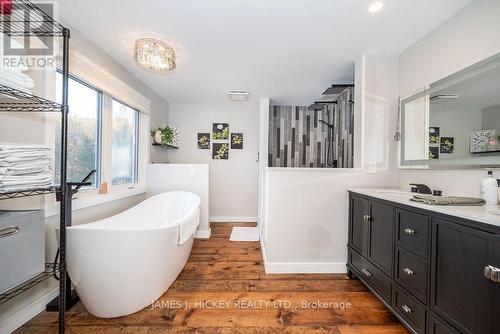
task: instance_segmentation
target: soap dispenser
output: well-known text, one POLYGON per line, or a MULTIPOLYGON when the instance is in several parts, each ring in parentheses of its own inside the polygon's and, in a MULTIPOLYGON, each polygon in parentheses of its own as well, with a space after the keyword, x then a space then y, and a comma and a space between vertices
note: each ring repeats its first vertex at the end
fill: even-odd
POLYGON ((485 200, 487 205, 497 205, 499 200, 498 195, 498 185, 497 181, 493 176, 493 171, 488 171, 488 176, 481 181, 481 198, 485 200))

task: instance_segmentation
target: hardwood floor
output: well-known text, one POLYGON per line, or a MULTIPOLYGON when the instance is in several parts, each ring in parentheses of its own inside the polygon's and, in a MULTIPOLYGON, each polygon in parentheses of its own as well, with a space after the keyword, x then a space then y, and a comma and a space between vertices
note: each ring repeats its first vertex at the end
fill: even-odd
MULTIPOLYGON (((254 226, 247 223, 232 224, 212 223, 212 238, 208 240, 195 240, 191 257, 183 271, 168 291, 154 305, 132 315, 114 319, 101 319, 91 316, 80 303, 67 314, 67 332, 85 334, 124 333, 128 334, 213 333, 277 333, 300 334, 304 333, 371 334, 391 334, 408 333, 396 319, 359 281, 346 279, 344 275, 265 275, 259 242, 229 242, 232 226, 254 226)), ((55 333, 57 329, 57 314, 43 312, 15 333, 55 333)))

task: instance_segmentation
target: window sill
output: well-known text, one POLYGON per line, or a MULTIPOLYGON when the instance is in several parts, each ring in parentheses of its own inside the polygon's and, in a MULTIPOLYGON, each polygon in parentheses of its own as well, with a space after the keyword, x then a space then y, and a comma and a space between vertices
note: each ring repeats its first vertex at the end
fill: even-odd
MULTIPOLYGON (((101 195, 96 192, 88 194, 81 193, 74 198, 72 205, 72 211, 75 211, 87 208, 96 206, 130 197, 143 194, 147 192, 145 185, 137 185, 132 188, 123 188, 114 190, 112 189, 110 193, 101 195), (81 197, 77 196, 81 195, 81 197)), ((60 207, 58 203, 54 203, 52 204, 47 204, 45 208, 45 216, 46 218, 55 216, 60 214, 60 207)))

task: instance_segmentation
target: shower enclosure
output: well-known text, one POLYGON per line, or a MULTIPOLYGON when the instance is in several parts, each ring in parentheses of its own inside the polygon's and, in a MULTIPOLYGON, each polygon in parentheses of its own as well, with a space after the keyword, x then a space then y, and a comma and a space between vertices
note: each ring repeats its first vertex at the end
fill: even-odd
POLYGON ((353 168, 353 140, 354 116, 353 87, 347 87, 334 102, 319 104, 319 107, 311 108, 304 106, 271 106, 269 121, 269 148, 268 167, 322 168, 353 168))

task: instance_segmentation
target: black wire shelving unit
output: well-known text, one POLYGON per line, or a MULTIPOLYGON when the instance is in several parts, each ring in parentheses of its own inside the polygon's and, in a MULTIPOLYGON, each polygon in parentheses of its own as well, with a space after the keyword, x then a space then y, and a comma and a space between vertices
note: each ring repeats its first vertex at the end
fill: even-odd
POLYGON ((0 17, 0 32, 11 37, 37 37, 43 41, 52 38, 62 38, 62 100, 60 104, 4 85, 0 85, 0 112, 32 113, 57 112, 61 113, 61 127, 60 186, 54 186, 42 188, 28 189, 16 192, 0 193, 0 200, 6 200, 54 193, 58 193, 60 199, 60 230, 59 247, 60 251, 58 264, 47 264, 44 272, 28 281, 0 295, 0 304, 5 303, 9 300, 38 285, 54 275, 59 274, 59 295, 58 299, 59 325, 59 333, 65 333, 65 315, 71 296, 71 283, 66 271, 66 227, 71 225, 71 211, 66 209, 71 208, 71 185, 67 181, 67 160, 68 116, 69 48, 70 30, 55 21, 42 4, 36 5, 27 0, 13 0, 10 9, 3 5, 0 17))
POLYGON ((10 192, 0 192, 0 200, 12 199, 28 197, 35 196, 44 195, 54 193, 60 191, 60 187, 52 186, 51 187, 47 187, 30 189, 10 192))
POLYGON ((60 112, 64 109, 62 105, 52 101, 33 95, 14 89, 4 85, 0 85, 0 112, 60 112))
POLYGON ((18 296, 25 292, 30 290, 35 287, 44 282, 50 278, 55 274, 59 273, 61 268, 59 264, 53 263, 46 263, 44 271, 31 279, 5 292, 0 295, 0 305, 1 305, 18 296))

